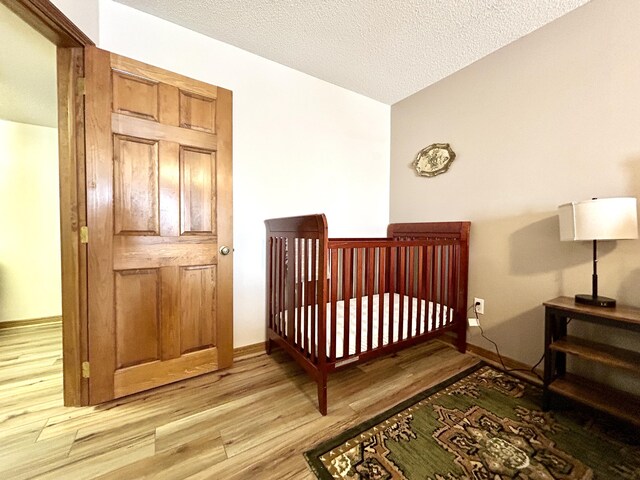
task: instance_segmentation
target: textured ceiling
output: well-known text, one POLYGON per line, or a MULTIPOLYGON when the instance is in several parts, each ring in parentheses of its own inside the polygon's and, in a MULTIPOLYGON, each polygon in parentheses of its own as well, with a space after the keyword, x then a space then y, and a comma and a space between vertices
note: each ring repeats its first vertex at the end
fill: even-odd
POLYGON ((56 47, 0 3, 0 119, 51 127, 57 127, 56 57, 56 47))
POLYGON ((392 104, 426 87, 583 4, 589 0, 308 0, 115 0, 122 3, 335 84, 388 104, 392 104))

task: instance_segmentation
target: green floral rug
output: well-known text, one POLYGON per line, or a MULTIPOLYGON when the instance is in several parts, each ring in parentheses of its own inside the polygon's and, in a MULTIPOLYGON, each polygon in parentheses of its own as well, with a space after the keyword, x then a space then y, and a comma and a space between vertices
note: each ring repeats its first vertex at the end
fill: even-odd
POLYGON ((560 412, 541 412, 541 389, 481 363, 473 368, 318 446, 304 454, 312 470, 319 479, 363 479, 456 480, 469 479, 486 480, 517 479, 521 480, 576 479, 611 479, 640 480, 640 434, 636 429, 624 427, 599 415, 575 408, 560 412))

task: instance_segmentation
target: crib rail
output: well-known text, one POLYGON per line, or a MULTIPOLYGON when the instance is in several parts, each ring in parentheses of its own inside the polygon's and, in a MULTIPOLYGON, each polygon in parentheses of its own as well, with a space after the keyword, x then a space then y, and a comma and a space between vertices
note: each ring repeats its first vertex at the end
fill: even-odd
POLYGON ((341 366, 366 357, 375 356, 378 349, 394 350, 404 344, 413 343, 425 336, 439 334, 444 330, 453 330, 460 309, 458 294, 460 272, 458 268, 462 245, 459 239, 452 238, 432 239, 408 239, 329 240, 329 307, 327 331, 329 338, 328 354, 330 363, 341 366))

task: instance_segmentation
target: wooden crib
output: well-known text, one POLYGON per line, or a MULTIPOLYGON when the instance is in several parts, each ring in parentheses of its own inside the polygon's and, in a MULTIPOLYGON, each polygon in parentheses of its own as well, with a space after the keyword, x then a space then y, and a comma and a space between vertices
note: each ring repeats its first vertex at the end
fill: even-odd
POLYGON ((366 361, 450 332, 457 334, 456 347, 463 353, 466 348, 466 319, 470 222, 404 223, 388 225, 387 238, 329 239, 327 235, 327 222, 324 214, 266 220, 266 298, 267 354, 275 343, 289 353, 317 382, 319 410, 325 416, 327 412, 327 374, 348 365, 366 361))

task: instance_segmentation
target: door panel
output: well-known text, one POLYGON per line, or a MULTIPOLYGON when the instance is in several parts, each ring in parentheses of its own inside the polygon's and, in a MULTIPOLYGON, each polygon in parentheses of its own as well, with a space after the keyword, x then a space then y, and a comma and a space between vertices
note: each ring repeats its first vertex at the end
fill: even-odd
POLYGON ((155 121, 159 121, 158 110, 158 83, 115 71, 113 74, 113 111, 121 113, 140 117, 155 121))
POLYGON ((198 150, 188 147, 180 147, 180 187, 182 211, 181 222, 182 220, 181 234, 215 234, 215 191, 212 187, 215 183, 215 153, 207 150, 198 150))
POLYGON ((181 326, 181 353, 186 353, 216 345, 215 330, 215 323, 202 321, 210 316, 215 317, 215 296, 216 270, 214 265, 206 267, 181 267, 181 313, 182 317, 181 326))
POLYGON ((232 358, 232 258, 217 254, 220 245, 231 246, 231 92, 94 48, 86 48, 86 109, 88 226, 90 233, 88 248, 89 348, 91 375, 89 382, 90 403, 96 403, 229 366, 232 358))
POLYGON ((189 93, 181 90, 180 93, 180 126, 210 133, 215 133, 215 120, 216 116, 215 107, 215 99, 189 93))
POLYGON ((160 307, 158 299, 160 294, 159 269, 147 269, 145 270, 123 270, 115 272, 115 328, 117 336, 116 343, 116 367, 121 368, 148 362, 159 359, 159 320, 160 307), (135 343, 130 339, 136 339, 135 343))
POLYGON ((115 234, 128 235, 155 235, 159 234, 158 205, 158 168, 159 164, 158 145, 157 141, 114 135, 114 208, 115 234))

